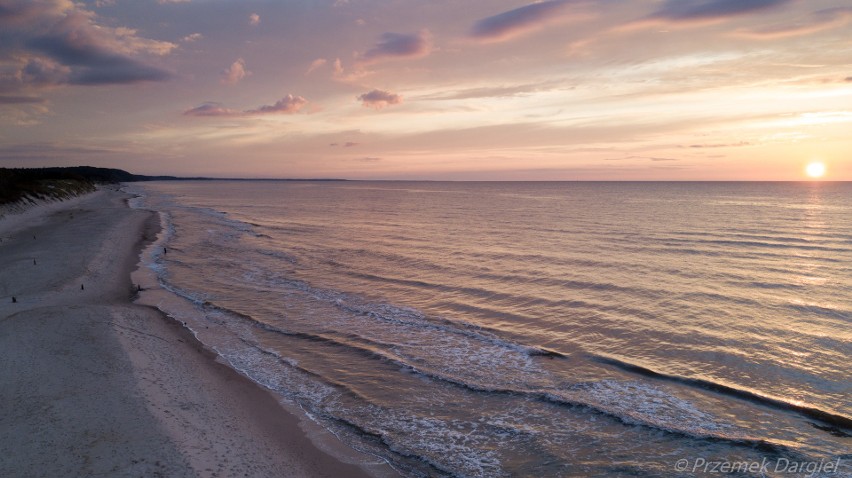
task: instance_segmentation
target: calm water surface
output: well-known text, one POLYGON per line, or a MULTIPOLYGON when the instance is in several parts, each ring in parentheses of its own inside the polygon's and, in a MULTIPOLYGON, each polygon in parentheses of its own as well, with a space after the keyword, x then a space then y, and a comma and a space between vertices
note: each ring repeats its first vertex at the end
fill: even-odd
POLYGON ((261 182, 217 181, 136 183, 127 188, 142 195, 136 205, 160 211, 167 225, 166 253, 148 258, 162 285, 174 295, 159 306, 182 319, 232 366, 296 404, 352 446, 382 457, 409 476, 678 476, 677 460, 688 459, 688 476, 697 461, 769 461, 768 476, 807 476, 773 472, 778 463, 841 460, 838 477, 852 469, 852 183, 452 183, 430 182, 261 182))

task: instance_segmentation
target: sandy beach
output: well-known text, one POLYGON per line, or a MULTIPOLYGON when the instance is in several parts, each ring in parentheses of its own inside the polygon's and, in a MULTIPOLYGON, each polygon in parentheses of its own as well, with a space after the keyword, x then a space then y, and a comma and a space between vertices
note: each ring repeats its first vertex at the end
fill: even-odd
POLYGON ((287 412, 271 394, 218 361, 185 329, 153 308, 132 303, 137 290, 130 279, 143 247, 157 236, 160 221, 155 213, 127 208, 125 193, 104 189, 95 193, 0 220, 0 452, 0 476, 252 476, 353 477, 388 474, 386 465, 351 451, 342 460, 317 447, 306 435, 304 419, 287 412))

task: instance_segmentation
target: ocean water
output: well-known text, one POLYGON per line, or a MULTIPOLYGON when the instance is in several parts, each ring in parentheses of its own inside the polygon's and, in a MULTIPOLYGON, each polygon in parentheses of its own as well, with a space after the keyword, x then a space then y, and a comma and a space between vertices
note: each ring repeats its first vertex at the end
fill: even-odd
POLYGON ((140 196, 133 205, 159 211, 166 227, 161 243, 146 260, 170 296, 158 306, 183 321, 230 365, 302 409, 351 446, 383 458, 407 476, 689 476, 717 471, 726 463, 763 464, 737 476, 852 476, 852 183, 543 183, 202 181, 136 183, 126 188, 140 196))

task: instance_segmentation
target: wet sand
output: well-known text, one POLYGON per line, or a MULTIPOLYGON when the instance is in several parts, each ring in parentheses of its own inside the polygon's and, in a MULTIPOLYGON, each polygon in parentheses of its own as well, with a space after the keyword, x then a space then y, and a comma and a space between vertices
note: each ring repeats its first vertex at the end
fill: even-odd
POLYGON ((155 213, 127 208, 125 193, 104 190, 50 207, 35 207, 22 216, 10 216, 0 220, 0 434, 0 476, 246 476, 329 477, 388 476, 389 468, 378 460, 350 451, 336 457, 323 450, 345 446, 325 444, 321 450, 307 437, 305 420, 286 411, 270 393, 221 363, 184 328, 153 308, 132 303, 137 289, 130 281, 142 248, 156 237, 160 223, 155 213))

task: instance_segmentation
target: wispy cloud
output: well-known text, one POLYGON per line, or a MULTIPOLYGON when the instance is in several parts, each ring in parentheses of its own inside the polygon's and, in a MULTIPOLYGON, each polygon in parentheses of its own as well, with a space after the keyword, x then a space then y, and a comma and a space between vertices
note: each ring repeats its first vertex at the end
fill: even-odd
POLYGON ((752 143, 744 141, 733 143, 721 143, 699 144, 692 144, 687 147, 695 149, 712 148, 720 148, 737 147, 748 146, 752 145, 752 143))
POLYGON ((182 38, 181 41, 188 43, 197 41, 203 38, 203 35, 200 33, 192 33, 182 38))
POLYGON ((382 34, 380 41, 370 49, 360 55, 359 62, 363 64, 370 64, 388 60, 419 58, 428 55, 432 49, 431 35, 428 30, 423 30, 416 34, 402 34, 389 32, 382 34))
POLYGON ((225 108, 221 103, 215 102, 206 102, 198 106, 187 110, 183 112, 183 115, 188 116, 213 117, 216 116, 238 116, 242 114, 242 112, 225 108))
POLYGON ((362 102, 363 106, 377 109, 381 109, 391 105, 401 104, 403 100, 401 96, 397 94, 385 91, 375 89, 371 91, 360 95, 356 98, 362 102))
POLYGON ((658 10, 652 14, 650 18, 674 21, 704 21, 721 19, 755 13, 773 9, 792 2, 794 0, 666 0, 658 10))
POLYGON ((308 75, 314 71, 320 68, 328 63, 327 59, 323 58, 318 58, 314 60, 313 60, 310 65, 308 69, 306 70, 305 75, 308 75))
POLYGON ((626 160, 639 159, 648 160, 652 162, 662 162, 679 161, 681 160, 676 158, 662 157, 643 156, 637 155, 630 155, 630 156, 607 158, 602 158, 603 161, 621 161, 626 160))
POLYGON ((514 85, 486 86, 469 88, 453 91, 442 92, 423 97, 423 99, 434 100, 449 100, 460 99, 483 98, 500 98, 522 96, 536 92, 545 91, 556 86, 553 82, 542 82, 540 83, 529 83, 514 85))
POLYGON ((839 7, 835 8, 825 9, 813 13, 807 18, 794 23, 785 23, 772 25, 760 28, 737 30, 734 35, 761 40, 768 40, 812 34, 818 32, 844 26, 852 20, 852 7, 839 7))
POLYGON ((116 150, 100 147, 85 146, 83 145, 58 142, 33 142, 7 145, 0 146, 0 160, 36 160, 50 159, 55 160, 65 158, 69 156, 79 156, 88 157, 89 155, 108 154, 116 154, 116 150))
POLYGON ((249 15, 249 24, 253 26, 259 25, 259 24, 261 20, 260 15, 256 13, 253 13, 249 15))
POLYGON ((471 29, 470 36, 478 40, 488 42, 495 42, 504 41, 536 30, 564 19, 570 6, 579 2, 570 2, 566 0, 550 0, 527 5, 492 16, 483 19, 475 23, 471 29))
POLYGON ((229 85, 234 85, 238 83, 247 76, 252 73, 245 68, 245 61, 241 58, 239 58, 231 64, 228 68, 221 73, 221 83, 229 85))
POLYGON ((277 114, 291 114, 299 112, 308 102, 305 98, 290 94, 271 105, 264 105, 252 110, 248 110, 244 113, 251 114, 268 114, 272 113, 277 114))
POLYGON ((283 98, 270 105, 263 105, 253 109, 239 111, 227 108, 222 103, 216 102, 206 102, 196 107, 184 111, 183 115, 187 116, 206 117, 241 117, 272 114, 294 114, 300 111, 308 102, 304 97, 289 94, 283 98))
POLYGON ((43 98, 30 96, 8 96, 0 95, 0 104, 25 104, 42 103, 45 101, 43 98))

